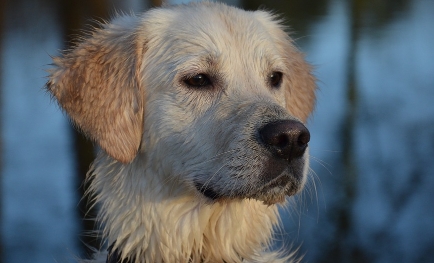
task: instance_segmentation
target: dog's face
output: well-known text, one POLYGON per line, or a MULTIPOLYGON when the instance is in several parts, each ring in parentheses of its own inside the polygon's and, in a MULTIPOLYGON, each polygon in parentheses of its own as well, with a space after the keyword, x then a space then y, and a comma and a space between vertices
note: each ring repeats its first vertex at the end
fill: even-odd
POLYGON ((309 67, 279 24, 266 12, 248 12, 218 4, 204 4, 158 9, 149 12, 141 18, 121 18, 95 33, 93 37, 78 46, 73 52, 55 60, 58 68, 53 71, 48 87, 77 125, 100 145, 113 158, 126 163, 130 162, 138 155, 144 155, 156 173, 170 181, 179 183, 190 193, 198 193, 210 200, 253 198, 269 204, 283 201, 285 196, 297 193, 303 187, 308 167, 308 151, 309 133, 303 124, 313 109, 315 84, 309 67))

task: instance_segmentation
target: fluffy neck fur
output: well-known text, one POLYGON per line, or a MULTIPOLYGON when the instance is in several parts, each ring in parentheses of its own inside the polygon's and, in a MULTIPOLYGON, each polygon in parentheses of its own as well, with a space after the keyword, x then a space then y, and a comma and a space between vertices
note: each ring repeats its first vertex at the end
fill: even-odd
POLYGON ((90 176, 93 180, 91 190, 95 195, 96 201, 100 206, 99 220, 104 227, 103 232, 109 244, 114 244, 123 257, 137 263, 165 262, 240 262, 244 259, 250 262, 278 262, 270 260, 277 254, 265 252, 271 238, 273 227, 278 223, 279 219, 276 206, 268 206, 256 200, 236 200, 207 204, 191 190, 187 189, 179 182, 163 177, 153 169, 146 165, 144 158, 139 156, 130 164, 121 164, 101 154, 95 162, 90 176))

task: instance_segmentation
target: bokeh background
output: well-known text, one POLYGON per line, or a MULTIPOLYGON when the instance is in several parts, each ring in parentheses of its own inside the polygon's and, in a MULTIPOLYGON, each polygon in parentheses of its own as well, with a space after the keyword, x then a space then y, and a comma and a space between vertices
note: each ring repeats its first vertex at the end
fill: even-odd
MULTIPOLYGON (((230 0, 230 4, 253 10, 259 8, 274 10, 282 15, 290 26, 299 46, 307 55, 307 60, 314 65, 319 87, 317 108, 308 125, 312 135, 311 146, 311 173, 308 187, 288 209, 282 209, 284 228, 276 237, 276 246, 300 247, 300 255, 305 254, 304 262, 434 262, 434 0, 230 0)), ((72 129, 66 117, 43 89, 51 56, 68 47, 86 25, 96 20, 107 19, 118 11, 139 12, 161 4, 157 1, 130 0, 0 0, 0 181, 1 225, 0 261, 10 263, 74 262, 76 257, 86 257, 89 251, 84 242, 98 247, 99 241, 85 234, 93 227, 92 212, 85 216, 86 200, 81 201, 82 181, 93 155, 92 146, 72 129)))

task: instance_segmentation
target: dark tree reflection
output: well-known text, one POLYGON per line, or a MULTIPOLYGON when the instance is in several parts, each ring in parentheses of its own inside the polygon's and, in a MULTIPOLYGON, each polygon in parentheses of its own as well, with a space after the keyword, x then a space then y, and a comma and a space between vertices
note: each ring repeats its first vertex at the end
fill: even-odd
MULTIPOLYGON (((3 52, 2 47, 4 31, 4 27, 5 23, 4 24, 5 16, 4 16, 6 9, 6 1, 0 1, 0 61, 3 61, 2 56, 3 52)), ((3 200, 2 195, 3 197, 3 190, 2 192, 3 187, 2 180, 0 180, 0 224, 3 225, 3 200)), ((3 178, 3 139, 4 138, 0 137, 0 178, 3 178)), ((4 87, 0 86, 0 131, 3 131, 1 118, 3 115, 3 106, 2 108, 3 102, 3 88, 4 87)), ((3 238, 0 241, 0 263, 4 262, 3 257, 3 238)), ((0 83, 3 83, 2 78, 3 69, 2 68, 3 64, 0 62, 0 83)), ((3 232, 2 235, 3 237, 3 232)))

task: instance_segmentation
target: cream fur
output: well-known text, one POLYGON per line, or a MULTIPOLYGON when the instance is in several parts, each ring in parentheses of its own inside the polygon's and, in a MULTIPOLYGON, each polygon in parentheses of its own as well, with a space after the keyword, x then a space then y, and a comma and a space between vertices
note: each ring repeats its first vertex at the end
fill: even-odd
POLYGON ((145 167, 146 161, 140 158, 136 158, 131 165, 124 165, 117 162, 107 166, 111 159, 104 157, 99 157, 94 165, 94 191, 99 193, 98 198, 104 200, 111 200, 102 203, 101 212, 101 219, 107 226, 104 230, 110 244, 116 240, 117 246, 122 247, 123 253, 141 259, 141 262, 178 262, 182 258, 192 258, 192 262, 223 262, 240 262, 239 257, 248 258, 257 257, 264 252, 256 249, 268 245, 272 231, 272 227, 278 223, 277 207, 265 205, 260 201, 244 199, 227 202, 208 204, 199 198, 194 193, 186 194, 184 189, 176 186, 175 182, 164 182, 165 178, 154 176, 143 176, 143 172, 150 175, 161 173, 145 167), (252 231, 255 228, 261 231, 252 231))
MULTIPOLYGON (((303 155, 280 166, 283 161, 271 154, 258 138, 258 129, 265 124, 283 120, 305 122, 314 107, 315 97, 315 82, 309 65, 273 16, 264 11, 248 12, 221 4, 207 2, 151 10, 138 17, 119 17, 95 32, 61 57, 55 58, 47 88, 78 127, 102 148, 88 175, 92 182, 90 192, 100 209, 99 220, 108 245, 114 244, 112 251, 118 250, 123 258, 135 263, 164 262, 288 262, 292 256, 282 257, 280 253, 268 251, 274 229, 279 225, 278 204, 284 204, 286 196, 298 193, 304 185, 308 168, 308 149, 303 155), (188 86, 186 80, 203 73, 211 79, 211 84, 204 86, 188 86), (269 75, 276 72, 282 72, 281 85, 270 87, 269 75)), ((105 262, 107 254, 100 252, 89 262, 105 262)))

